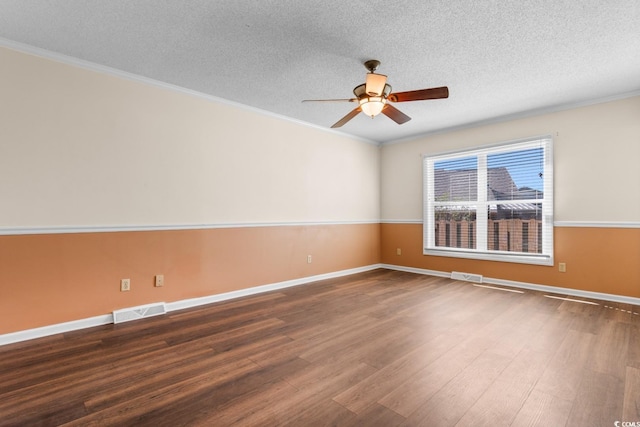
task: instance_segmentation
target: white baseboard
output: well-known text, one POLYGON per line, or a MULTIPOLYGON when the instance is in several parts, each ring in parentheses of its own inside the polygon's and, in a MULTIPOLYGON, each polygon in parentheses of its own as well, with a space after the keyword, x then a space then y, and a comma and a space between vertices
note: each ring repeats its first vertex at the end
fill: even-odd
MULTIPOLYGON (((526 289, 548 293, 573 296, 612 302, 623 303, 640 306, 640 298, 631 297, 597 292, 579 290, 575 289, 559 287, 507 280, 487 277, 483 277, 482 282, 497 285, 507 286, 515 288, 526 289)), ((442 277, 450 277, 450 272, 445 272, 387 264, 381 264, 381 268, 427 275, 442 277)))
POLYGON ((66 322, 37 328, 0 335, 0 346, 23 341, 59 334, 87 328, 113 323, 113 314, 109 314, 99 316, 66 322))
POLYGON ((368 266, 339 271, 280 282, 219 294, 208 296, 178 301, 166 304, 167 310, 169 312, 213 303, 237 298, 276 290, 300 285, 322 280, 340 277, 359 273, 381 268, 381 264, 374 264, 368 266))
MULTIPOLYGON (((214 295, 166 303, 166 310, 169 312, 237 298, 300 285, 322 280, 355 274, 381 268, 381 263, 372 265, 306 277, 275 283, 214 295)), ((113 323, 113 314, 106 314, 52 325, 0 335, 0 346, 72 331, 113 323)))
POLYGON ((418 268, 401 266, 399 265, 386 264, 382 264, 381 267, 382 268, 393 270, 413 273, 433 276, 450 278, 450 273, 446 272, 418 268))

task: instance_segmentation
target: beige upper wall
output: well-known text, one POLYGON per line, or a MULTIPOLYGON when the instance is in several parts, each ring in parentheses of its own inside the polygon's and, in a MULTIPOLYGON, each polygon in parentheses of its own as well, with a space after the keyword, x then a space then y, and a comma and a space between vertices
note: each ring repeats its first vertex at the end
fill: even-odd
POLYGON ((568 110, 424 137, 413 141, 386 145, 382 147, 381 174, 382 220, 414 220, 422 218, 422 155, 449 151, 492 144, 536 136, 549 134, 554 137, 554 195, 555 221, 598 222, 639 222, 640 216, 640 96, 568 110))
POLYGON ((556 221, 640 221, 640 167, 640 96, 616 101, 420 138, 414 141, 382 146, 382 152, 374 145, 244 109, 6 49, 0 47, 0 113, 3 121, 0 129, 0 228, 90 226, 201 224, 271 222, 414 220, 422 218, 422 155, 547 134, 554 135, 555 193, 556 221))
POLYGON ((2 122, 0 129, 0 228, 85 226, 158 225, 276 222, 376 221, 380 218, 379 183, 379 147, 321 130, 247 110, 147 84, 95 72, 0 47, 0 115, 2 122))

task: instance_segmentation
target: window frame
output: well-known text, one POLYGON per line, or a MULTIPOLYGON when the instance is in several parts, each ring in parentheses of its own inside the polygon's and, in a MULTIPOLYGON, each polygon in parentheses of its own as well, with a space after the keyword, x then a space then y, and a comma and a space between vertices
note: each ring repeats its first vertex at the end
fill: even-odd
POLYGON ((536 137, 490 145, 441 153, 423 154, 423 255, 427 255, 530 264, 552 266, 554 262, 553 225, 553 139, 551 135, 536 137), (488 200, 487 189, 487 159, 489 155, 510 151, 516 151, 543 147, 543 198, 534 201, 542 204, 542 252, 513 252, 489 250, 488 222, 492 220, 488 218, 488 206, 497 204, 506 205, 524 202, 520 200, 511 201, 501 200, 497 203, 493 200, 488 200), (434 166, 436 162, 465 157, 477 157, 477 180, 478 184, 477 195, 478 200, 458 202, 437 202, 439 207, 448 204, 476 210, 475 230, 476 249, 435 246, 435 199, 429 195, 434 193, 434 166))

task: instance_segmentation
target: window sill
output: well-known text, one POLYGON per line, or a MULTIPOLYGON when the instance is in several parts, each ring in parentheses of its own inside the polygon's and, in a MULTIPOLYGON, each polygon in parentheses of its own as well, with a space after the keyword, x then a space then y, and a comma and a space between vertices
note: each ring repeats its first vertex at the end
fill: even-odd
POLYGON ((501 253, 474 252, 452 249, 442 250, 436 249, 423 249, 423 255, 449 257, 491 261, 516 263, 549 266, 554 266, 553 256, 541 255, 529 255, 523 254, 501 253))

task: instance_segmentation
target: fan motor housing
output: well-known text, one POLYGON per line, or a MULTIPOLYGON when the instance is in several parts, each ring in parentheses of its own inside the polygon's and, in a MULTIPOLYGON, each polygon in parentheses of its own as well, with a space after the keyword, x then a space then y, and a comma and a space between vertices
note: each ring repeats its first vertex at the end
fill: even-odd
POLYGON ((381 64, 380 61, 371 59, 373 60, 364 61, 364 65, 366 69, 373 73, 380 65, 381 64))

